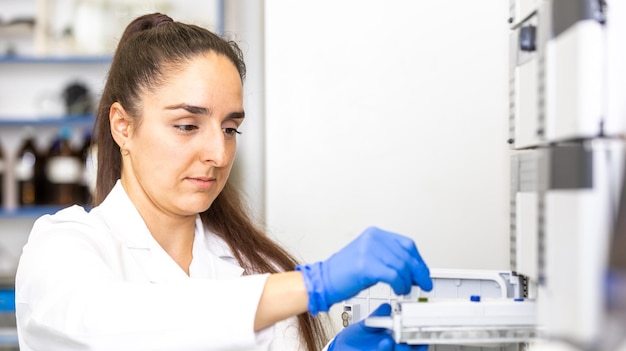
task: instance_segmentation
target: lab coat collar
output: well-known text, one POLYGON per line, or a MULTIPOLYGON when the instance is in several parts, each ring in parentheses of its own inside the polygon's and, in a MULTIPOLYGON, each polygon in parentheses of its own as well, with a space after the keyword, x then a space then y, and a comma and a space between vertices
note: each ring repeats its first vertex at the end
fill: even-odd
POLYGON ((204 226, 199 216, 196 219, 194 244, 193 245, 193 259, 190 266, 190 277, 195 278, 222 279, 234 278, 241 276, 244 271, 237 263, 237 261, 227 244, 220 238, 216 235, 204 229, 204 226))
POLYGON ((128 248, 143 249, 150 249, 150 239, 152 237, 139 212, 131 201, 122 185, 119 179, 115 185, 102 203, 96 208, 101 214, 110 231, 111 235, 120 237, 128 248))
POLYGON ((119 179, 109 194, 96 210, 109 228, 111 235, 119 237, 132 254, 135 259, 151 282, 160 283, 190 278, 221 279, 235 278, 241 276, 244 270, 236 264, 236 260, 227 244, 220 238, 205 229, 199 216, 196 218, 193 248, 193 258, 190 267, 190 276, 187 276, 184 272, 153 238, 142 218, 125 191, 119 179))

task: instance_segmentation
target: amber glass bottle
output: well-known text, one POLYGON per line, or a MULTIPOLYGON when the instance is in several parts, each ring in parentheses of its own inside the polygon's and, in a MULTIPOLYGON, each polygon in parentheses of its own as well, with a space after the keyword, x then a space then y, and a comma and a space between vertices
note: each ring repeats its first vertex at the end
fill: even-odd
POLYGON ((91 202, 91 187, 92 179, 95 174, 95 171, 93 161, 93 149, 94 147, 92 139, 92 135, 89 131, 84 133, 83 138, 82 145, 79 151, 79 156, 81 160, 81 165, 83 168, 79 185, 77 188, 78 192, 77 197, 81 204, 89 205, 91 202))
POLYGON ((4 201, 5 193, 5 188, 6 168, 6 164, 7 164, 4 152, 2 147, 2 143, 0 140, 0 208, 3 208, 5 204, 4 201))
POLYGON ((81 202, 76 196, 79 192, 77 189, 80 185, 83 169, 80 157, 74 150, 71 145, 70 141, 72 130, 68 127, 60 127, 58 136, 53 142, 47 154, 46 167, 46 176, 48 183, 49 204, 61 206, 70 205, 81 202))
POLYGON ((42 164, 43 160, 35 145, 34 135, 31 130, 27 130, 23 140, 22 144, 18 150, 15 162, 14 174, 18 185, 18 204, 21 206, 27 206, 40 205, 44 203, 44 193, 45 189, 42 188, 42 164))

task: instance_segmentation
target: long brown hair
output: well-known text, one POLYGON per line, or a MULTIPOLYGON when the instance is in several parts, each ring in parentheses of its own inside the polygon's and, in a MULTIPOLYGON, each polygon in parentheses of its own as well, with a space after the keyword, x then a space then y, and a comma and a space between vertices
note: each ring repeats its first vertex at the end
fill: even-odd
MULTIPOLYGON (((93 135, 98 145, 98 165, 96 186, 92 205, 99 205, 111 190, 121 175, 122 162, 119 147, 112 138, 109 121, 109 109, 114 102, 119 102, 131 116, 140 119, 142 109, 140 96, 141 92, 158 88, 163 83, 168 69, 179 67, 197 56, 207 52, 215 52, 228 58, 236 67, 243 82, 245 78, 246 68, 241 51, 236 43, 226 40, 204 28, 174 21, 166 15, 155 13, 139 17, 130 23, 123 33, 113 58, 97 112, 93 135)), ((262 273, 273 273, 293 270, 297 262, 290 254, 267 236, 252 219, 236 188, 229 181, 207 211, 200 214, 204 225, 225 241, 247 274, 262 273)), ((305 342, 307 351, 320 350, 328 340, 326 328, 320 319, 305 313, 298 316, 300 338, 305 342)))

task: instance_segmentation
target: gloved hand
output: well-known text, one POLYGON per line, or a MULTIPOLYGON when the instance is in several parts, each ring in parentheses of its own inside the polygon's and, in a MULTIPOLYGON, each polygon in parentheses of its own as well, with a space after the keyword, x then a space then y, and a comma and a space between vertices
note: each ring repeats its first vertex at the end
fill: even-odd
MULTIPOLYGON (((336 335, 336 336, 329 346, 327 351, 367 351, 371 350, 382 351, 427 351, 429 345, 418 345, 396 344, 389 329, 366 327, 363 320, 355 324, 349 326, 336 335)), ((389 316, 391 311, 391 306, 388 304, 383 304, 373 312, 370 316, 389 316)))
POLYGON ((333 304, 343 301, 356 295, 361 291, 379 282, 384 282, 390 285, 397 295, 409 294, 412 285, 417 285, 426 291, 431 291, 432 285, 429 269, 421 257, 413 240, 407 237, 382 230, 371 226, 344 248, 325 261, 307 265, 298 265, 295 269, 302 272, 309 297, 308 311, 314 316, 321 311, 328 311, 333 304))

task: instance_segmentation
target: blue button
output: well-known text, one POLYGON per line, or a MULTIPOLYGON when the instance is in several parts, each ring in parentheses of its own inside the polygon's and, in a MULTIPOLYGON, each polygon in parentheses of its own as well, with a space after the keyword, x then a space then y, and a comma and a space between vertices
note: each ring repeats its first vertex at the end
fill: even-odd
POLYGON ((481 299, 479 295, 473 295, 471 296, 470 297, 470 301, 475 302, 480 302, 481 299))

